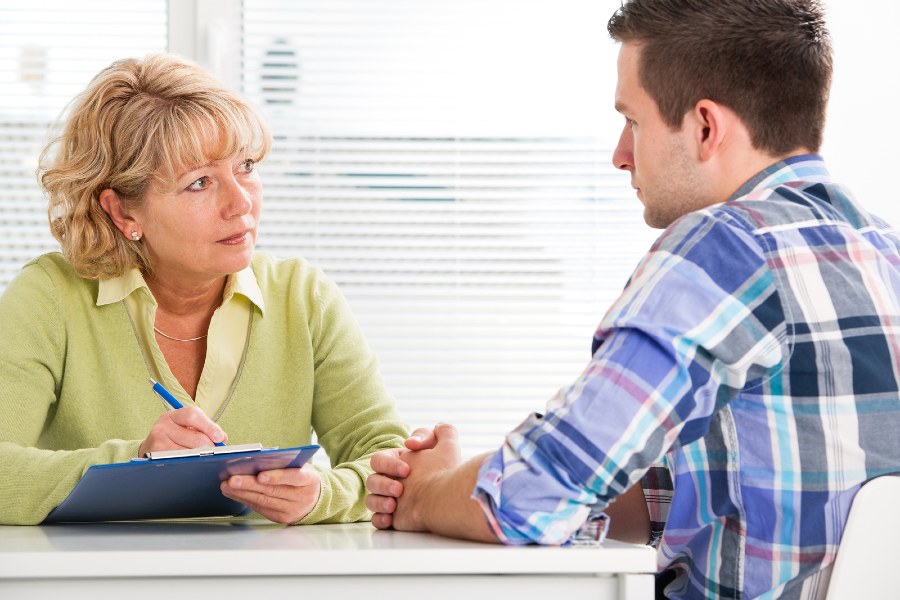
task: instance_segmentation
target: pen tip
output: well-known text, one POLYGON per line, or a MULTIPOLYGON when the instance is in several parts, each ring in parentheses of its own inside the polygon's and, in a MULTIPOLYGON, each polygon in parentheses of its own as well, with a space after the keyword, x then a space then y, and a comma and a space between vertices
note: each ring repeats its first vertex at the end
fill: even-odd
POLYGON ((152 386, 153 385, 154 385, 158 382, 151 377, 150 376, 149 380, 152 386))

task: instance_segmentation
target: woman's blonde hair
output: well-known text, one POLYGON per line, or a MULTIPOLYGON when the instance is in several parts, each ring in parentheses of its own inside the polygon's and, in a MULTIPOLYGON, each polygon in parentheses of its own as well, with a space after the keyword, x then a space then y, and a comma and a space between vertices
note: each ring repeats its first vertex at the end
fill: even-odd
POLYGON ((49 199, 48 213, 52 235, 60 242, 64 254, 79 276, 92 279, 115 277, 135 266, 148 273, 151 269, 142 244, 125 238, 100 205, 99 196, 104 189, 113 189, 129 210, 139 206, 149 186, 158 191, 174 191, 177 175, 207 162, 229 159, 241 152, 256 161, 262 160, 271 148, 271 135, 257 111, 200 67, 173 55, 160 53, 143 58, 118 60, 95 76, 85 91, 71 101, 63 130, 43 149, 38 169, 38 178, 49 199))

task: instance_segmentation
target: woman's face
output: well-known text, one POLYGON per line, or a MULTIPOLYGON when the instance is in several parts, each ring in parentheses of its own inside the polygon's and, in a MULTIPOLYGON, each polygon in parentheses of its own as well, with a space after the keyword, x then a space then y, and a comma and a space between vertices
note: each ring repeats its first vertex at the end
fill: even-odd
POLYGON ((211 161, 204 165, 194 167, 178 176, 176 191, 164 193, 149 189, 139 209, 132 211, 143 235, 142 240, 148 254, 154 278, 164 280, 170 285, 198 286, 208 283, 249 266, 256 241, 262 200, 262 186, 253 160, 242 153, 227 160, 211 161))

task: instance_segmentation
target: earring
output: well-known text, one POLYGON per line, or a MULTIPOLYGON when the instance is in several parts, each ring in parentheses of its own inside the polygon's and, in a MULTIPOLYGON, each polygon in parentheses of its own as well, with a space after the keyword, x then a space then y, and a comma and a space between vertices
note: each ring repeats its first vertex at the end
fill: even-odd
POLYGON ((141 235, 135 230, 131 230, 130 232, 131 240, 136 242, 140 240, 141 239, 141 235))

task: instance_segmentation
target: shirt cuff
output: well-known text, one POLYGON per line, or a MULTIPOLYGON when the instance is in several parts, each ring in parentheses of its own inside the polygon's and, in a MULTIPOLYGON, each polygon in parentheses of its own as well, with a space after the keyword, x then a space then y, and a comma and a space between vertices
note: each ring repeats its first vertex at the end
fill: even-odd
POLYGON ((494 507, 499 505, 500 495, 500 486, 502 482, 502 459, 499 458, 501 452, 497 452, 486 459, 482 464, 479 470, 475 488, 471 497, 477 501, 483 512, 488 527, 501 543, 508 544, 512 543, 505 534, 494 513, 494 507))
MULTIPOLYGON (((524 500, 507 489, 504 497, 503 486, 511 487, 508 477, 516 470, 509 467, 510 458, 504 458, 505 447, 486 459, 479 470, 478 478, 472 497, 481 507, 489 528, 502 543, 516 545, 536 543, 546 545, 564 545, 570 543, 579 527, 583 525, 591 510, 589 506, 577 501, 569 501, 554 503, 550 511, 535 507, 534 498, 526 494, 524 500)), ((531 481, 518 481, 516 485, 528 487, 535 483, 531 481)))

